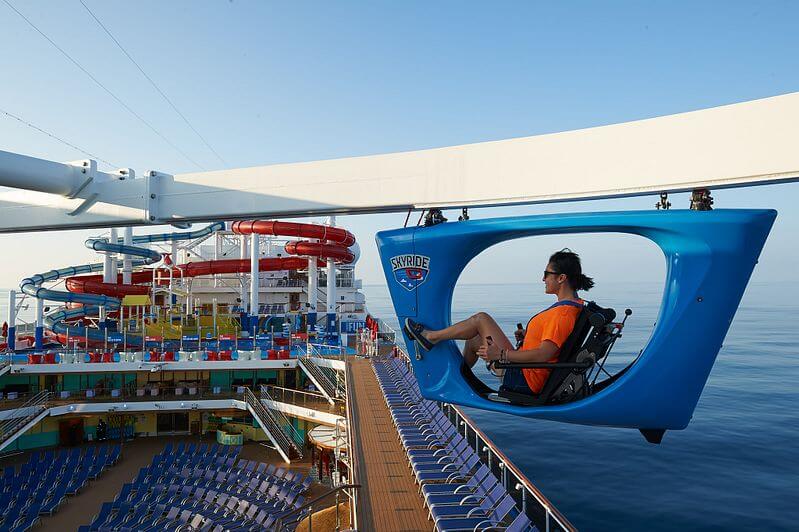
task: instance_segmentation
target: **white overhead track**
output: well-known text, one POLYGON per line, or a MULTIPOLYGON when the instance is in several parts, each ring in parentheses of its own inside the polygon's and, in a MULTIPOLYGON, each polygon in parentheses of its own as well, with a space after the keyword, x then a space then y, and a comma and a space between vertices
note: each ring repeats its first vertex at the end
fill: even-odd
POLYGON ((393 212, 409 209, 503 205, 570 201, 755 185, 799 180, 799 154, 795 140, 799 131, 799 92, 759 100, 633 122, 537 136, 409 152, 176 175, 151 172, 136 180, 128 170, 107 174, 97 171, 94 161, 63 164, 0 152, 0 185, 27 190, 0 194, 0 232, 260 217, 294 217, 341 213, 393 212))

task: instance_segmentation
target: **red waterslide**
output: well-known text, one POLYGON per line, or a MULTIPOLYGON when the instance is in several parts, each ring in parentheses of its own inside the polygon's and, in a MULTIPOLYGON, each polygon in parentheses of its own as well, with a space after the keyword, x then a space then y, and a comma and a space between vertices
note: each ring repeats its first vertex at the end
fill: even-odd
POLYGON ((294 241, 286 243, 284 250, 289 254, 324 259, 330 258, 340 263, 349 264, 355 259, 354 255, 348 248, 356 242, 353 234, 343 228, 312 224, 275 221, 237 221, 232 224, 232 232, 239 234, 263 234, 275 236, 285 236, 317 239, 324 242, 294 241))
POLYGON ((133 284, 127 285, 121 283, 123 278, 120 273, 117 277, 118 284, 103 283, 103 275, 89 275, 69 277, 65 279, 65 285, 68 291, 75 293, 86 293, 103 295, 122 298, 126 295, 147 295, 151 290, 145 286, 140 286, 141 283, 151 282, 153 277, 152 269, 144 271, 133 272, 131 278, 133 284))
POLYGON ((232 224, 232 232, 239 234, 263 234, 275 236, 289 236, 303 238, 312 238, 322 240, 345 247, 349 247, 355 243, 355 238, 353 234, 343 228, 312 224, 275 221, 259 221, 237 221, 232 224))
MULTIPOLYGON (((70 277, 65 280, 66 287, 70 292, 81 293, 101 294, 115 297, 123 297, 127 295, 146 295, 150 293, 150 288, 139 284, 122 284, 122 275, 118 275, 119 284, 102 283, 102 275, 87 275, 70 277)), ((214 261, 192 262, 172 267, 173 278, 186 277, 192 277, 217 274, 236 273, 250 273, 250 259, 227 259, 214 261)), ((295 257, 267 258, 259 259, 259 271, 299 270, 307 268, 307 259, 295 257)), ((152 282, 153 276, 152 270, 147 270, 132 273, 132 283, 143 283, 152 282)), ((162 276, 156 280, 162 284, 169 282, 162 278, 164 274, 168 275, 169 270, 165 268, 158 268, 162 276)), ((325 261, 318 260, 319 267, 324 267, 325 261)))
MULTIPOLYGON (((341 228, 290 222, 266 221, 239 221, 233 223, 232 231, 238 234, 266 234, 276 236, 288 236, 319 239, 326 242, 293 241, 286 244, 285 249, 287 254, 308 257, 318 257, 317 265, 325 267, 324 259, 331 258, 341 263, 351 263, 355 256, 347 249, 356 241, 353 234, 341 228)), ((98 294, 121 298, 127 295, 146 295, 150 293, 150 288, 141 284, 153 282, 153 270, 146 270, 132 273, 132 284, 122 284, 122 274, 117 275, 118 284, 104 283, 102 275, 88 275, 69 277, 65 280, 65 286, 70 292, 98 294)), ((212 261, 192 262, 172 267, 172 274, 174 278, 250 272, 250 259, 225 259, 212 261)), ((293 257, 259 258, 259 271, 302 270, 308 267, 307 258, 293 257)), ((163 276, 170 272, 167 268, 161 267, 157 269, 160 276, 159 283, 167 283, 163 276)))

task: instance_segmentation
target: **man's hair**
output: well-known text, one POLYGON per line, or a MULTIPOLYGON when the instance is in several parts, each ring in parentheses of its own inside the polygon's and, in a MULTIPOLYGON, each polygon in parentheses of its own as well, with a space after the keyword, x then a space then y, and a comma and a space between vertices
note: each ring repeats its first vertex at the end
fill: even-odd
POLYGON ((590 290, 594 285, 593 279, 587 276, 582 273, 580 257, 568 248, 565 248, 551 255, 549 261, 553 266, 557 273, 566 275, 571 286, 575 291, 584 290, 590 290))

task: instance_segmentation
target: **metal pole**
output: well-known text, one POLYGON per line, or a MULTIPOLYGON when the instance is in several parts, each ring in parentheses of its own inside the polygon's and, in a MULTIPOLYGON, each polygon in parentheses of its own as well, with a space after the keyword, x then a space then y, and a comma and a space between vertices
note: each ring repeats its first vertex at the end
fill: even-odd
POLYGON ((169 302, 168 306, 171 311, 172 308, 174 298, 175 300, 174 291, 174 271, 175 267, 178 263, 177 254, 178 256, 178 245, 176 240, 171 241, 171 258, 172 264, 169 268, 169 302))
POLYGON ((40 298, 36 298, 36 310, 35 333, 35 349, 39 350, 43 349, 43 345, 44 325, 43 316, 44 300, 40 298))
POLYGON ((260 244, 259 235, 254 232, 251 236, 250 269, 251 273, 250 286, 250 307, 249 312, 251 316, 259 316, 259 263, 260 251, 259 246, 260 244))
MULTIPOLYGON (((327 259, 327 293, 326 302, 327 324, 327 333, 335 333, 337 329, 336 308, 335 310, 336 298, 336 269, 334 259, 327 259)), ((328 225, 334 228, 336 219, 335 216, 328 216, 328 225)))
MULTIPOLYGON (((245 278, 242 278, 241 282, 240 291, 240 296, 242 309, 246 312, 248 305, 247 283, 245 278)), ((248 257, 248 241, 246 235, 240 235, 240 259, 245 261, 248 257)))
POLYGON ((16 290, 10 290, 9 293, 8 324, 9 326, 8 330, 7 345, 9 350, 13 352, 15 348, 16 332, 16 290))
MULTIPOLYGON (((120 311, 119 327, 121 327, 123 339, 123 352, 127 353, 126 334, 126 328, 124 318, 124 306, 120 305, 120 311)), ((123 274, 124 276, 124 271, 123 274)))
MULTIPOLYGON (((109 255, 111 260, 110 263, 109 282, 112 284, 117 284, 117 274, 118 270, 117 257, 116 253, 110 253, 109 255)), ((110 228, 110 243, 114 244, 118 244, 118 232, 117 228, 110 228)))
MULTIPOLYGON (((128 285, 132 283, 132 256, 126 253, 123 257, 123 284, 128 285)), ((132 246, 133 232, 133 228, 129 226, 124 228, 123 239, 123 244, 127 246, 132 246)))
MULTIPOLYGON (((219 232, 214 232, 214 254, 213 256, 215 261, 220 260, 222 253, 222 247, 221 236, 219 232)), ((219 275, 215 273, 214 278, 214 287, 219 287, 219 275)))
POLYGON ((217 298, 212 298, 212 306, 213 328, 213 332, 214 336, 218 337, 217 313, 218 311, 217 302, 217 298))

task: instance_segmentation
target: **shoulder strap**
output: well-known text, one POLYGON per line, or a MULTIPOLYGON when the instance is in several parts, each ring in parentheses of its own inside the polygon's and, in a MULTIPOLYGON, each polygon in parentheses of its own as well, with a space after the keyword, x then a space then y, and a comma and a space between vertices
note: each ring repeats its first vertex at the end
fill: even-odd
POLYGON ((557 307, 562 306, 571 306, 579 308, 582 308, 586 305, 570 300, 562 300, 564 301, 559 301, 552 305, 544 311, 557 307))
POLYGON ((581 309, 585 307, 584 303, 580 303, 570 300, 563 300, 555 303, 549 307, 537 313, 528 319, 527 325, 525 331, 529 328, 530 322, 537 316, 547 311, 557 307, 564 306, 571 306, 576 307, 581 309))

